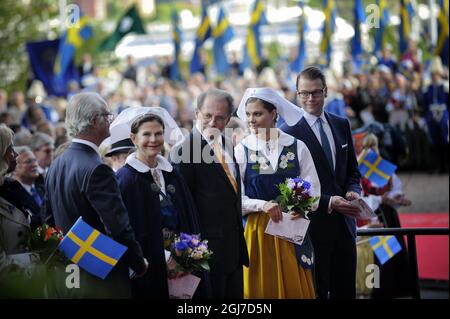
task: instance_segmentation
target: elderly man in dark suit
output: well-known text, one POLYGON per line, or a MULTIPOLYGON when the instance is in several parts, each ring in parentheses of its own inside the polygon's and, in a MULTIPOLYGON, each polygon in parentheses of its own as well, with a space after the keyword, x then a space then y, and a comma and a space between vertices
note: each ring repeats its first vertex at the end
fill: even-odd
POLYGON ((248 252, 243 234, 240 173, 232 152, 233 148, 232 141, 224 137, 223 132, 233 112, 233 98, 227 92, 216 89, 211 89, 199 95, 196 113, 196 125, 192 132, 173 154, 172 159, 174 163, 179 163, 179 168, 185 179, 191 191, 200 215, 200 226, 202 237, 208 239, 210 247, 213 251, 210 276, 213 298, 243 298, 243 265, 248 265, 248 252))
POLYGON ((315 271, 317 290, 319 298, 355 298, 356 280, 356 247, 355 243, 356 231, 355 217, 359 214, 359 209, 350 202, 358 198, 361 190, 360 183, 360 175, 354 149, 350 127, 348 120, 323 111, 324 101, 327 96, 327 90, 325 78, 321 71, 315 67, 307 67, 297 77, 297 92, 301 106, 305 112, 304 117, 298 123, 291 127, 285 124, 282 128, 285 132, 303 141, 311 152, 321 184, 321 195, 319 207, 315 214, 311 214, 310 232, 313 243, 315 255, 315 271))
POLYGON ((143 256, 141 248, 135 239, 134 233, 130 225, 127 211, 124 205, 115 175, 111 168, 102 162, 98 147, 105 138, 109 136, 109 126, 111 119, 111 114, 105 101, 97 93, 81 93, 71 97, 66 113, 66 124, 69 136, 73 137, 72 143, 51 165, 46 177, 46 197, 47 217, 53 216, 55 225, 60 227, 66 234, 81 215, 86 223, 124 245, 128 248, 125 254, 105 280, 100 280, 82 271, 83 276, 93 289, 85 289, 80 297, 126 297, 130 295, 128 266, 138 274, 143 276, 148 266, 143 256))

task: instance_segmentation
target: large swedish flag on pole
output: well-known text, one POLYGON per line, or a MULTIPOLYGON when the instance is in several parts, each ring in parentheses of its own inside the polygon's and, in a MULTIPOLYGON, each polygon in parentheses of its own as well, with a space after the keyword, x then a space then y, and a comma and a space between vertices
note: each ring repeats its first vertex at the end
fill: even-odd
POLYGON ((243 63, 242 62, 241 68, 244 69, 251 66, 256 67, 260 64, 261 60, 262 52, 262 45, 260 39, 260 26, 267 24, 267 20, 264 11, 264 6, 261 0, 255 0, 252 10, 251 15, 250 22, 247 29, 246 45, 245 47, 243 63))
POLYGON ((62 37, 60 41, 58 53, 54 67, 54 71, 56 79, 60 80, 66 72, 70 64, 73 60, 75 56, 76 50, 81 48, 84 43, 93 36, 93 31, 92 27, 88 22, 87 16, 81 16, 78 21, 74 21, 74 22, 66 31, 62 37))
POLYGON ((291 72, 298 73, 303 69, 306 52, 306 42, 305 35, 308 30, 308 26, 306 17, 304 9, 304 1, 302 0, 299 3, 302 13, 299 19, 298 24, 299 47, 298 48, 297 57, 289 64, 289 68, 291 72))
POLYGON ((105 279, 108 274, 117 263, 128 248, 120 244, 103 234, 86 223, 80 217, 68 232, 59 245, 58 249, 63 252, 65 256, 88 272, 100 278, 105 279))
POLYGON ((354 13, 354 28, 355 32, 354 36, 351 41, 352 53, 352 59, 356 69, 359 70, 361 66, 362 62, 363 47, 362 46, 361 31, 360 26, 365 20, 365 15, 362 0, 355 0, 354 13))
POLYGON ((201 19, 200 24, 196 32, 195 46, 192 58, 190 65, 190 73, 193 74, 201 70, 202 66, 200 59, 199 51, 202 46, 206 40, 210 37, 212 32, 211 23, 207 11, 207 6, 205 1, 202 1, 202 15, 201 19))
POLYGON ((335 30, 335 22, 337 13, 334 0, 324 0, 323 3, 325 18, 322 34, 322 38, 320 46, 320 51, 321 55, 325 55, 326 59, 326 64, 327 66, 331 63, 332 44, 331 42, 332 36, 335 30))
POLYGON ((434 52, 435 54, 440 56, 443 63, 448 66, 449 64, 449 26, 448 22, 449 16, 449 0, 439 0, 438 23, 438 38, 437 45, 434 52))
POLYGON ((229 70, 230 66, 227 59, 224 46, 234 37, 234 33, 232 28, 222 7, 219 12, 216 29, 215 27, 213 31, 214 42, 213 49, 214 63, 217 73, 221 75, 225 75, 229 70))
POLYGON ((377 236, 369 239, 369 243, 380 263, 382 265, 392 258, 395 255, 402 250, 402 248, 399 242, 395 236, 377 236))
POLYGON ((400 5, 400 14, 401 22, 399 26, 399 43, 400 53, 404 53, 407 49, 408 45, 408 41, 410 37, 411 33, 411 27, 412 19, 414 15, 414 9, 411 0, 401 0, 400 5))
POLYGON ((380 15, 380 21, 379 28, 376 28, 375 33, 375 47, 374 52, 380 52, 383 48, 385 45, 385 37, 390 17, 387 5, 387 0, 377 0, 377 5, 379 9, 380 15))
POLYGON ((179 26, 179 18, 178 13, 174 10, 172 13, 172 26, 173 30, 172 32, 173 36, 174 50, 174 57, 173 62, 171 66, 169 76, 171 80, 176 81, 181 80, 180 66, 181 44, 183 37, 182 31, 179 26))
POLYGON ((359 166, 359 170, 362 176, 368 179, 373 183, 380 187, 385 186, 390 178, 394 173, 397 168, 397 166, 384 159, 374 151, 370 149, 371 150, 364 150, 358 159, 359 166))

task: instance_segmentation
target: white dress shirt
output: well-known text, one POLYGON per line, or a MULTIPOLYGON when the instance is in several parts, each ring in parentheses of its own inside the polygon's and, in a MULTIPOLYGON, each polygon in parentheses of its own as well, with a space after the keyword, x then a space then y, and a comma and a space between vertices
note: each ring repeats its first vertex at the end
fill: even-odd
POLYGON ((157 163, 156 167, 151 168, 146 164, 136 158, 136 152, 134 152, 128 156, 125 163, 129 165, 141 173, 146 173, 151 171, 153 177, 155 170, 158 177, 161 187, 161 191, 166 195, 166 190, 164 178, 162 171, 172 172, 173 166, 169 163, 167 159, 160 155, 157 155, 156 159, 157 163))
MULTIPOLYGON (((323 121, 322 120, 322 125, 326 135, 327 135, 331 150, 332 156, 333 165, 333 169, 335 169, 336 165, 336 150, 335 143, 331 129, 331 128, 323 112, 322 113, 320 117, 323 121)), ((320 136, 319 123, 318 124, 319 117, 310 114, 306 112, 305 111, 304 117, 308 124, 311 128, 320 144, 322 145, 322 144, 320 136)))
POLYGON ((98 155, 101 159, 101 153, 100 155, 99 149, 97 145, 89 141, 77 138, 73 138, 72 141, 73 143, 77 143, 86 145, 92 148, 98 155))
MULTIPOLYGON (((235 147, 235 156, 241 173, 242 201, 243 215, 254 212, 261 212, 267 201, 258 199, 252 199, 245 195, 245 188, 244 184, 245 178, 245 173, 247 165, 247 155, 244 146, 251 150, 260 152, 265 157, 269 160, 271 167, 276 174, 278 167, 279 158, 285 146, 289 146, 294 143, 295 138, 278 129, 279 135, 278 140, 269 140, 269 142, 258 138, 252 134, 243 139, 240 144, 235 147)), ((307 180, 311 183, 312 191, 312 196, 320 196, 321 191, 320 184, 316 169, 310 152, 306 145, 301 141, 297 139, 297 158, 300 169, 300 177, 307 180)), ((318 207, 318 200, 311 210, 315 211, 318 207)))

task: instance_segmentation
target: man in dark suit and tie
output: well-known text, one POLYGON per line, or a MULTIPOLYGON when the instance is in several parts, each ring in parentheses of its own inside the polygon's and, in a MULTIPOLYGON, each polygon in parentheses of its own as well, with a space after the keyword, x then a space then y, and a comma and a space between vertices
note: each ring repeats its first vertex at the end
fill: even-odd
POLYGON ((85 280, 92 289, 85 289, 79 297, 130 297, 129 276, 129 267, 139 275, 143 275, 146 271, 148 265, 143 256, 141 248, 137 241, 130 225, 127 211, 124 205, 115 175, 111 168, 102 162, 98 147, 105 138, 109 136, 109 125, 111 120, 111 114, 105 101, 96 93, 81 93, 73 96, 69 101, 66 113, 66 125, 69 135, 73 137, 71 145, 52 163, 47 174, 45 183, 46 193, 47 218, 54 217, 54 224, 62 229, 65 235, 80 216, 89 225, 127 247, 127 251, 105 280, 98 279, 81 270, 85 280))
POLYGON ((315 255, 315 273, 318 297, 323 299, 350 298, 355 298, 356 280, 356 227, 355 218, 360 210, 350 202, 358 198, 361 191, 360 182, 360 175, 354 149, 350 127, 348 120, 323 111, 324 102, 327 95, 326 80, 319 68, 309 66, 298 75, 296 84, 300 105, 305 112, 304 117, 295 125, 291 127, 284 124, 282 130, 304 142, 311 152, 321 184, 321 196, 318 210, 311 217, 310 232, 313 243, 315 255))
POLYGON ((173 154, 172 161, 177 164, 191 191, 200 215, 201 236, 209 241, 209 246, 213 252, 212 259, 210 263, 211 269, 210 274, 212 293, 212 298, 243 298, 243 265, 248 265, 248 252, 243 234, 240 173, 233 155, 233 147, 231 139, 223 137, 223 132, 233 112, 233 98, 226 91, 212 89, 201 94, 198 98, 196 114, 196 124, 192 132, 173 154))

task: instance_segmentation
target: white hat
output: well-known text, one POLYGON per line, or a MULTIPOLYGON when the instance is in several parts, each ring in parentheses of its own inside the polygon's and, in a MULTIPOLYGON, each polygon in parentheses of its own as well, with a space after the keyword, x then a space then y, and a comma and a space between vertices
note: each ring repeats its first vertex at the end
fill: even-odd
POLYGON ((246 117, 246 113, 245 109, 247 100, 252 97, 261 99, 272 104, 276 107, 278 113, 285 121, 289 126, 293 126, 302 118, 304 114, 303 110, 287 100, 280 95, 276 90, 269 88, 248 88, 245 92, 243 97, 240 103, 237 113, 238 117, 245 122, 247 121, 246 117))
POLYGON ((116 153, 127 153, 135 149, 134 145, 131 140, 130 135, 130 128, 125 124, 119 124, 110 129, 110 137, 106 139, 103 143, 106 145, 110 146, 110 150, 104 155, 107 157, 111 156, 116 153))
POLYGON ((168 144, 173 145, 183 139, 183 134, 175 121, 165 109, 157 106, 147 107, 136 106, 134 107, 130 107, 122 111, 110 125, 111 143, 114 143, 114 140, 120 140, 124 138, 130 138, 132 123, 138 118, 146 114, 153 114, 159 117, 163 120, 165 128, 164 133, 164 139, 168 144))

